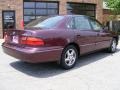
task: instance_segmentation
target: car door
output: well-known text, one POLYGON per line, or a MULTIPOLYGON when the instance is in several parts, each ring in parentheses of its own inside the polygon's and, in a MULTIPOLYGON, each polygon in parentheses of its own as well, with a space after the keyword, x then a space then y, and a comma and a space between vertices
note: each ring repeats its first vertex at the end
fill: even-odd
POLYGON ((85 16, 76 16, 73 18, 74 22, 75 26, 74 24, 75 28, 74 26, 75 39, 76 43, 78 43, 80 47, 80 54, 84 54, 95 50, 95 45, 97 34, 97 32, 93 31, 91 26, 89 22, 87 17, 85 16))
POLYGON ((109 32, 105 31, 102 25, 103 24, 100 24, 97 20, 90 18, 90 20, 89 20, 91 25, 93 29, 93 31, 97 32, 96 43, 96 47, 95 45, 96 50, 105 48, 109 47, 112 39, 111 34, 109 32))

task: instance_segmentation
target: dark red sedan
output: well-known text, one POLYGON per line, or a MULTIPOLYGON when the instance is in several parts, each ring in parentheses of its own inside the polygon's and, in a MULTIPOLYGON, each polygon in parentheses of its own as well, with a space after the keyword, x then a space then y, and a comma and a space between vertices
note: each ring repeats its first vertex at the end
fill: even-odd
POLYGON ((118 42, 118 35, 113 32, 110 31, 105 28, 96 20, 87 16, 79 15, 65 15, 61 16, 57 16, 46 18, 40 18, 32 22, 27 25, 25 30, 10 30, 6 32, 5 37, 5 41, 2 46, 5 53, 6 53, 14 57, 26 62, 33 63, 48 62, 55 61, 59 63, 63 68, 68 69, 72 68, 75 64, 78 59, 79 55, 81 55, 95 51, 103 49, 107 49, 110 52, 115 52, 118 42))

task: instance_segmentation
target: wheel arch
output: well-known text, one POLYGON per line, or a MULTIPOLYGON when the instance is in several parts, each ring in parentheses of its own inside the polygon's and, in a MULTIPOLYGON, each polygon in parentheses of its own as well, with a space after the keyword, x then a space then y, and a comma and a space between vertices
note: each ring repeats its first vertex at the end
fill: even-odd
POLYGON ((120 36, 114 36, 113 38, 117 41, 117 45, 118 45, 119 37, 120 36))
POLYGON ((79 56, 80 54, 80 48, 78 44, 74 42, 72 42, 68 44, 64 47, 66 48, 66 47, 71 45, 75 47, 77 49, 78 53, 79 56))

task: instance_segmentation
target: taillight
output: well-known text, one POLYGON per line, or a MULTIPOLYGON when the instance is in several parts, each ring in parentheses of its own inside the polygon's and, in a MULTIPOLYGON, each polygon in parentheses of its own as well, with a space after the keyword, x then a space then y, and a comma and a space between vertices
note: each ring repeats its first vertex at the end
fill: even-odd
POLYGON ((42 39, 33 37, 22 37, 21 40, 21 44, 29 45, 36 46, 40 46, 44 45, 44 41, 42 39))
POLYGON ((26 42, 27 38, 28 37, 21 37, 21 44, 26 44, 27 40, 26 42))

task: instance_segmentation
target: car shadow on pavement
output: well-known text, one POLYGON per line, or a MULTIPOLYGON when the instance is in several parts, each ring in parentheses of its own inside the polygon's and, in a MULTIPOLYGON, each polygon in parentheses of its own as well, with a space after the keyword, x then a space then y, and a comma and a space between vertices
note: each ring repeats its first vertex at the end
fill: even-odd
MULTIPOLYGON (((76 65, 73 69, 67 70, 62 69, 55 63, 48 63, 32 64, 19 61, 14 62, 10 63, 11 66, 17 70, 23 73, 33 77, 40 78, 46 78, 58 75, 63 73, 68 72, 72 70, 74 70, 86 65, 90 65, 88 64, 93 63, 100 60, 106 60, 102 58, 104 58, 112 55, 114 55, 110 53, 106 53, 105 51, 101 51, 99 52, 93 53, 88 55, 82 56, 81 56, 76 65)), ((116 53, 113 53, 115 54, 119 52, 120 50, 118 49, 116 53)))

